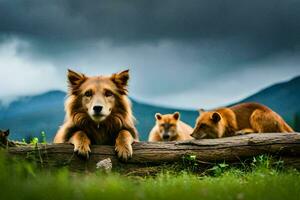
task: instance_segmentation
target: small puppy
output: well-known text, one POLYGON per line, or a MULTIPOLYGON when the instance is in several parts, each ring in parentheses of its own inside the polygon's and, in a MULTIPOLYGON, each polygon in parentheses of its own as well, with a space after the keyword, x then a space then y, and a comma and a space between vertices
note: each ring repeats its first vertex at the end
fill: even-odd
POLYGON ((197 139, 208 138, 218 138, 231 136, 250 133, 270 133, 274 132, 286 133, 293 132, 293 129, 283 120, 281 116, 276 113, 269 108, 263 105, 256 103, 243 103, 227 108, 222 108, 212 111, 208 111, 200 110, 200 115, 197 120, 192 136, 197 139))
POLYGON ((192 127, 191 127, 185 123, 180 120, 180 116, 179 112, 175 112, 174 114, 169 114, 163 115, 159 113, 158 112, 155 116, 156 120, 156 124, 150 132, 148 141, 150 142, 163 141, 176 141, 189 140, 194 139, 190 136, 193 131, 192 127))
POLYGON ((0 144, 3 145, 7 146, 9 144, 8 139, 7 139, 9 134, 9 130, 0 130, 0 144))

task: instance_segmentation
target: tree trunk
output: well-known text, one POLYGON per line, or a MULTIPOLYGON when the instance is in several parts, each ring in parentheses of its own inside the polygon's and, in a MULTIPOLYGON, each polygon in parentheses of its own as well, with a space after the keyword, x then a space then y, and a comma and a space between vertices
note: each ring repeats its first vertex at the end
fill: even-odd
POLYGON ((153 143, 143 142, 133 144, 133 157, 125 163, 118 160, 114 151, 114 147, 110 146, 92 146, 89 160, 80 159, 77 155, 73 153, 73 146, 70 144, 49 144, 27 145, 17 145, 14 147, 7 147, 7 150, 10 155, 14 155, 35 161, 43 167, 51 167, 68 166, 71 170, 78 171, 95 171, 98 162, 98 167, 122 171, 128 171, 141 168, 155 166, 169 163, 182 162, 187 155, 193 155, 199 165, 226 161, 227 163, 236 162, 240 162, 258 155, 265 154, 274 156, 284 160, 285 164, 295 167, 300 168, 300 134, 296 133, 285 134, 279 133, 270 133, 266 134, 254 134, 216 139, 207 139, 176 142, 157 142, 153 143))

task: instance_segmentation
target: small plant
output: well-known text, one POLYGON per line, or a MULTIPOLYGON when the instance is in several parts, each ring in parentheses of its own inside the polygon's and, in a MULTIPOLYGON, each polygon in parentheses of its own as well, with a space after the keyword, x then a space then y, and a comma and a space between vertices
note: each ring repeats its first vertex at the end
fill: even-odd
POLYGON ((283 160, 279 160, 275 162, 274 161, 275 168, 277 171, 285 169, 284 168, 284 161, 283 160))
POLYGON ((196 170, 198 166, 197 159, 196 155, 190 154, 186 155, 185 154, 182 158, 183 165, 184 169, 189 170, 187 171, 192 171, 192 172, 196 171, 196 170))
POLYGON ((30 144, 35 145, 37 145, 39 141, 40 140, 36 137, 34 137, 30 140, 30 144))
POLYGON ((261 156, 253 157, 253 162, 252 160, 251 166, 255 168, 264 168, 269 169, 270 167, 270 162, 271 160, 269 156, 265 155, 259 155, 261 156))
POLYGON ((282 170, 284 166, 284 161, 279 159, 279 160, 270 156, 266 155, 259 155, 261 156, 253 157, 253 159, 251 165, 252 166, 252 170, 261 169, 271 169, 277 171, 282 170))
POLYGON ((41 133, 42 142, 40 143, 44 144, 48 143, 46 141, 46 134, 43 130, 41 133))
POLYGON ((218 164, 214 166, 210 169, 207 171, 211 171, 213 176, 219 176, 221 175, 228 169, 229 165, 225 163, 225 161, 222 163, 218 164))

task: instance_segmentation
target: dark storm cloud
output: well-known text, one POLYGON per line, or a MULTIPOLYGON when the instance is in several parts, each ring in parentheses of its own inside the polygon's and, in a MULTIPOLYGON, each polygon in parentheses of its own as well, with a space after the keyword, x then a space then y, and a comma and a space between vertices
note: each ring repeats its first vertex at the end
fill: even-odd
POLYGON ((86 0, 0 0, 0 69, 7 85, 0 85, 1 97, 12 97, 36 93, 53 89, 65 89, 65 68, 72 68, 88 74, 109 74, 129 67, 132 74, 130 95, 144 101, 171 106, 189 107, 214 106, 236 101, 262 88, 277 82, 286 80, 300 73, 300 0, 179 0, 175 1, 165 0, 86 0), (18 73, 18 85, 9 77, 18 73), (47 74, 47 80, 43 79, 43 74, 47 74))
POLYGON ((0 0, 0 30, 2 34, 12 34, 33 37, 42 41, 49 40, 64 42, 81 40, 110 39, 117 42, 154 42, 162 39, 181 40, 191 40, 207 38, 214 39, 232 37, 238 37, 251 43, 256 43, 258 47, 263 47, 268 50, 273 49, 291 49, 298 45, 300 40, 300 1, 294 0, 253 0, 249 1, 241 0, 233 0, 227 1, 221 0, 199 1, 201 0, 153 1, 139 0, 125 1, 121 0, 91 1, 71 0, 67 1, 55 0, 48 1, 34 0, 25 0, 6 1, 0 0))

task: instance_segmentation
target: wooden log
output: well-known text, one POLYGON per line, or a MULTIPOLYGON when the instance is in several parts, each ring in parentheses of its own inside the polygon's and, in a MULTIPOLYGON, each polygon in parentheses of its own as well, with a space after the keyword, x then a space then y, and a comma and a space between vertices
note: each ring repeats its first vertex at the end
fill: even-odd
POLYGON ((6 148, 9 155, 14 155, 35 161, 44 167, 53 167, 68 166, 70 170, 79 171, 94 171, 98 163, 106 159, 111 159, 113 170, 127 170, 158 165, 166 163, 182 162, 183 157, 187 155, 192 155, 196 157, 197 162, 202 163, 215 163, 220 161, 233 162, 239 162, 245 159, 262 154, 266 154, 278 157, 284 160, 286 159, 288 164, 295 167, 300 168, 300 133, 294 133, 286 134, 278 133, 268 133, 264 134, 253 134, 216 139, 207 139, 176 142, 154 142, 156 143, 141 142, 133 144, 133 149, 134 153, 132 158, 125 163, 118 160, 115 154, 114 147, 110 146, 92 146, 89 160, 83 160, 73 153, 73 146, 70 144, 44 144, 9 147, 6 148))

